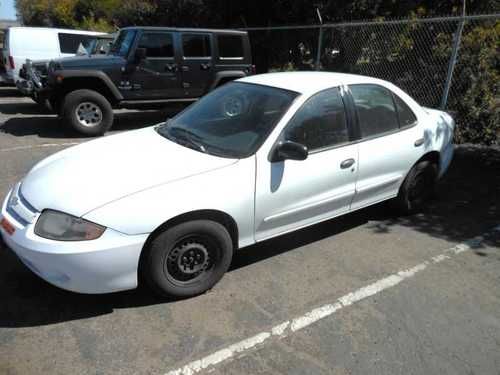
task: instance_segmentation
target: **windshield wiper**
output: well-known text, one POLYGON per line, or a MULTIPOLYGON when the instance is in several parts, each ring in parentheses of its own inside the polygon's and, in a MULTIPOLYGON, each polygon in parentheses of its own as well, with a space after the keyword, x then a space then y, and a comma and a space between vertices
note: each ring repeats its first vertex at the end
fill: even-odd
POLYGON ((183 128, 177 127, 168 127, 165 129, 167 134, 174 133, 172 134, 174 138, 181 141, 185 145, 189 147, 193 148, 193 146, 198 150, 204 153, 207 152, 204 145, 200 143, 201 137, 183 128))

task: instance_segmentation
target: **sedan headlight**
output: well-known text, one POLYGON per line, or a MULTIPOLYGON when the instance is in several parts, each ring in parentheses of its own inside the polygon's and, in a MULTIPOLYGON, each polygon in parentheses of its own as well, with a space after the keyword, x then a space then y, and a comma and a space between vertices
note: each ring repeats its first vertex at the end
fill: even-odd
POLYGON ((38 219, 34 229, 36 235, 49 239, 63 241, 76 241, 91 240, 99 238, 102 235, 106 228, 102 226, 74 216, 57 211, 51 210, 44 210, 38 219))

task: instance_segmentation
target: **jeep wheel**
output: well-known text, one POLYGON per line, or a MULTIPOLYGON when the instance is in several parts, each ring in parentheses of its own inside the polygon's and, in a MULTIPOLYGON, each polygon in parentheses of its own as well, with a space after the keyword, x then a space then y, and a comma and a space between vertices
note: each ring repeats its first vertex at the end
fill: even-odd
POLYGON ((113 111, 111 105, 107 99, 97 92, 91 90, 83 89, 71 92, 65 97, 62 109, 62 115, 64 123, 80 133, 89 136, 103 135, 111 126, 113 122, 113 111))

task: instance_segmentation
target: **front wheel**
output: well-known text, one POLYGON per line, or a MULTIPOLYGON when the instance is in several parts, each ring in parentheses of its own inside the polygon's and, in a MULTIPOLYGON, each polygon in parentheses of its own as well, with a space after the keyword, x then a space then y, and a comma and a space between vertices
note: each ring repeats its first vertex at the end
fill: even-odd
POLYGON ((102 94, 92 90, 82 89, 71 92, 67 94, 62 105, 62 116, 65 124, 69 125, 73 129, 82 134, 89 136, 103 135, 111 126, 113 122, 113 111, 110 103, 102 94))
POLYGON ((158 293, 165 296, 188 297, 200 294, 211 288, 219 281, 230 266, 233 252, 233 245, 231 237, 225 227, 216 222, 205 220, 197 220, 177 225, 159 234, 152 242, 146 253, 144 265, 141 270, 148 284, 158 293))
POLYGON ((395 206, 398 211, 404 214, 410 214, 420 211, 425 205, 432 198, 435 193, 438 176, 438 169, 436 163, 428 161, 422 161, 418 163, 411 169, 401 187, 398 195, 394 201, 395 206))

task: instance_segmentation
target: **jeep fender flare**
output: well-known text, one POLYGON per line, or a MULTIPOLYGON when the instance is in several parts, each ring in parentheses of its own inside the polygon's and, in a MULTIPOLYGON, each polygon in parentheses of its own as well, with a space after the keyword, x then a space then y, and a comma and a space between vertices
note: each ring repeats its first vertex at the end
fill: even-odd
POLYGON ((62 77, 64 83, 64 79, 75 78, 96 78, 100 80, 110 91, 116 101, 120 101, 123 100, 123 96, 111 79, 102 71, 86 70, 62 70, 58 71, 55 71, 53 75, 55 77, 62 77))
POLYGON ((228 78, 233 79, 237 79, 241 78, 246 77, 246 75, 244 71, 239 71, 241 70, 235 71, 237 70, 233 71, 229 71, 217 72, 214 79, 214 82, 210 88, 210 90, 212 90, 218 86, 221 81, 226 79, 228 78))

